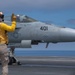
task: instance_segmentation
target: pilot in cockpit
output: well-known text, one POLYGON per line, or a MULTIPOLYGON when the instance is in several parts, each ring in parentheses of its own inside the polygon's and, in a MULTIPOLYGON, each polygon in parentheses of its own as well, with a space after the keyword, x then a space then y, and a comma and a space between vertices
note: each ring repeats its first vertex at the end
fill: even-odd
POLYGON ((20 22, 20 15, 16 15, 16 18, 17 22, 20 22))

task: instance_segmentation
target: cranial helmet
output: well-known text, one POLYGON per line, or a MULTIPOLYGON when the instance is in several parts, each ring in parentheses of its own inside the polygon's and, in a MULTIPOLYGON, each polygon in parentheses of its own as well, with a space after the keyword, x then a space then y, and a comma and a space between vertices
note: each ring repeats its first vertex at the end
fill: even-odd
POLYGON ((0 21, 4 21, 4 16, 3 12, 0 12, 0 21))

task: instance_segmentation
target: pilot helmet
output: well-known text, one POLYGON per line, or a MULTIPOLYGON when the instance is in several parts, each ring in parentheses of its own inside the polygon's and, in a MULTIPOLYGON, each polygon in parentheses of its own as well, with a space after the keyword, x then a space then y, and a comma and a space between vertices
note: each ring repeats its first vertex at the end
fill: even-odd
POLYGON ((17 22, 20 22, 20 15, 18 14, 17 16, 16 14, 17 22))
POLYGON ((0 22, 4 21, 4 16, 3 12, 0 12, 0 22))
POLYGON ((18 14, 15 16, 20 17, 20 15, 18 14))

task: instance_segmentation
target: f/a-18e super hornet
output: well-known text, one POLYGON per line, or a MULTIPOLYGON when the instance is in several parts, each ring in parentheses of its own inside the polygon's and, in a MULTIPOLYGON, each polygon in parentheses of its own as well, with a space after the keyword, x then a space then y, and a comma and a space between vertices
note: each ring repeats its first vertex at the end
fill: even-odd
MULTIPOLYGON (((75 29, 68 28, 64 27, 58 27, 53 24, 47 24, 36 20, 25 15, 20 15, 22 16, 18 15, 17 16, 17 26, 15 32, 10 33, 9 31, 8 35, 9 41, 8 47, 13 48, 11 47, 18 48, 31 48, 31 45, 38 45, 40 43, 47 43, 46 46, 47 49, 49 43, 53 43, 66 42, 75 42, 75 29)), ((11 23, 11 21, 7 20, 7 17, 5 21, 5 22, 10 25, 11 23)))

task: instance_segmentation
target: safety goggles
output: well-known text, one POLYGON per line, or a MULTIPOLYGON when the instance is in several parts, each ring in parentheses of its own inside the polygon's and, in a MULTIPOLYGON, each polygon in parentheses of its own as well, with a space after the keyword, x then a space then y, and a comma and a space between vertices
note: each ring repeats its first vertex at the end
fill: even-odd
POLYGON ((0 19, 1 17, 3 20, 4 16, 5 15, 0 15, 0 19))

